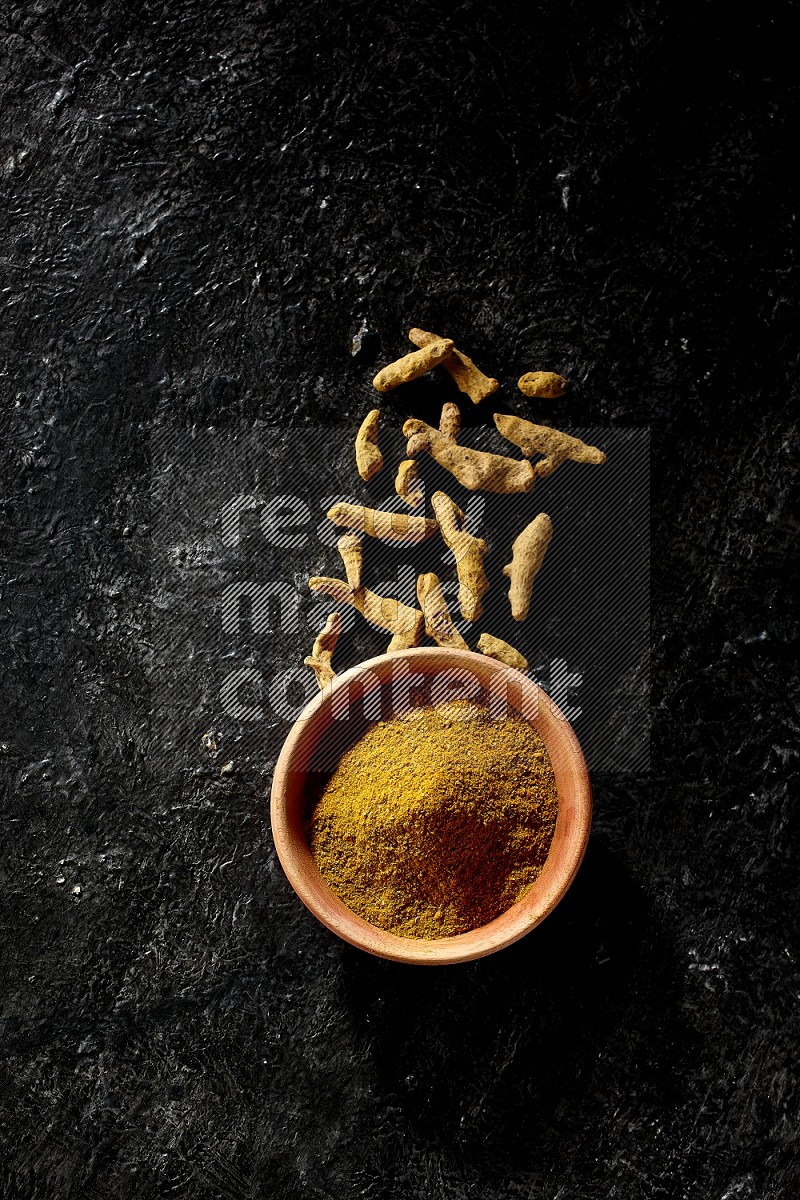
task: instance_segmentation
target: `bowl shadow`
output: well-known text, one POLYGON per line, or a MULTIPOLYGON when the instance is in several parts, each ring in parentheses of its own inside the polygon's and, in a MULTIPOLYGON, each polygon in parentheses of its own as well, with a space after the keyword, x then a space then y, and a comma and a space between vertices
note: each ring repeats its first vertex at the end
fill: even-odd
POLYGON ((379 1085, 421 1137, 494 1176, 508 1169, 561 1160, 568 1151, 590 1156, 602 1135, 606 1112, 618 1082, 636 1063, 636 1086, 662 1106, 678 1100, 680 1062, 664 1049, 679 1043, 687 1053, 687 1034, 680 1026, 669 932, 660 926, 652 904, 623 865, 595 835, 574 884, 555 911, 523 940, 488 958, 435 970, 390 963, 347 949, 347 998, 354 1020, 370 1046, 379 1085))

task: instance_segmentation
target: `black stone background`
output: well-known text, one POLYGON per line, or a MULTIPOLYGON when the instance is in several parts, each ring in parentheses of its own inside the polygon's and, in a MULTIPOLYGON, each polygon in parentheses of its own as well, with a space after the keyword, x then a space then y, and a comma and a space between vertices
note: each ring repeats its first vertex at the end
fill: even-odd
POLYGON ((2 10, 2 288, 4 726, 2 1194, 12 1198, 174 1197, 390 1198, 791 1197, 798 1193, 797 767, 791 502, 796 454, 788 417, 797 374, 797 306, 793 280, 797 6, 645 3, 435 4, 137 3, 37 0, 2 10), (149 726, 149 440, 159 420, 221 429, 257 418, 325 429, 362 410, 374 364, 349 350, 363 319, 376 361, 397 353, 409 320, 454 334, 511 389, 519 370, 552 366, 573 381, 551 418, 567 426, 652 426, 653 776, 596 780, 596 819, 585 867, 559 910, 521 944, 483 963, 416 971, 369 958, 337 942, 302 909, 276 867, 266 822, 269 767, 252 755, 221 777, 220 757, 174 772, 151 750, 149 726))
MULTIPOLYGON (((250 757, 274 763, 294 719, 319 688, 303 661, 335 603, 308 588, 310 575, 342 576, 344 569, 336 544, 343 531, 324 515, 338 500, 370 504, 388 512, 409 511, 394 491, 395 467, 406 454, 402 428, 405 390, 389 398, 381 418, 380 443, 386 468, 365 485, 357 474, 353 448, 355 427, 378 395, 366 384, 362 411, 320 436, 319 429, 296 427, 288 448, 284 426, 255 421, 205 429, 156 424, 151 441, 150 535, 152 612, 149 628, 151 752, 161 755, 162 767, 195 766, 205 744, 223 765, 250 757)), ((601 442, 609 458, 600 471, 570 461, 525 496, 468 492, 427 456, 420 461, 420 478, 429 496, 440 485, 461 505, 471 529, 487 539, 486 571, 490 585, 479 622, 462 622, 456 603, 458 583, 452 555, 438 536, 419 544, 383 544, 380 539, 364 538, 363 580, 378 594, 416 606, 418 573, 436 570, 452 601, 454 618, 472 648, 483 630, 510 641, 529 661, 528 673, 568 715, 593 776, 646 771, 649 764, 649 430, 600 426, 579 432, 601 442), (554 515, 555 528, 526 621, 512 620, 503 568, 517 533, 542 510, 554 515)), ((341 604, 341 629, 333 664, 341 672, 385 651, 390 636, 341 604)), ((413 389, 415 397, 459 394, 451 379, 433 374, 413 389)), ((504 448, 498 432, 480 424, 460 433, 494 451, 504 448)), ((328 746, 336 761, 341 748, 334 738, 328 746)), ((492 407, 507 404, 499 390, 492 407)))

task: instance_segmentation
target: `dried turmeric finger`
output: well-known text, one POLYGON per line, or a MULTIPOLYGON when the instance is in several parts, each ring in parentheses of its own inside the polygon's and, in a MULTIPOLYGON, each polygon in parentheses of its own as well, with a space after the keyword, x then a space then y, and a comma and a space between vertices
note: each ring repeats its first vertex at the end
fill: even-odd
POLYGON ((448 402, 443 405, 439 425, 439 431, 452 442, 456 442, 461 429, 461 415, 458 406, 452 402, 448 402))
POLYGON ((459 582, 459 600, 462 616, 469 621, 477 620, 482 612, 481 596, 490 588, 483 566, 483 559, 488 550, 487 542, 470 534, 463 528, 464 514, 445 493, 438 491, 432 496, 432 503, 443 539, 448 547, 454 554, 459 582))
POLYGON ((362 537, 357 533, 351 532, 342 535, 337 542, 337 547, 343 561, 348 585, 354 590, 359 589, 362 585, 363 553, 362 537))
POLYGON ((362 532, 386 542, 401 543, 417 543, 425 540, 436 533, 437 525, 435 520, 413 515, 377 510, 362 506, 341 502, 333 506, 325 515, 336 524, 362 532))
POLYGON ((482 633, 476 646, 480 652, 509 666, 522 671, 526 670, 528 666, 528 660, 518 651, 506 642, 487 633, 482 633))
POLYGON ((426 633, 441 646, 468 650, 468 645, 455 627, 446 601, 442 592, 438 576, 434 573, 419 575, 417 582, 417 596, 424 616, 426 633))
POLYGON ((373 380, 373 387, 381 393, 385 393, 430 371, 453 351, 453 342, 448 339, 440 338, 388 365, 376 374, 373 380))
POLYGON ((424 490, 419 477, 418 464, 412 459, 406 459, 399 464, 395 482, 395 492, 413 508, 421 507, 424 503, 424 490))
POLYGON ((494 422, 501 435, 519 447, 527 459, 539 454, 545 456, 532 467, 537 477, 542 478, 548 476, 567 459, 582 463, 601 464, 606 463, 606 456, 604 452, 556 429, 536 424, 510 415, 494 414, 494 422))
POLYGON ((568 380, 562 376, 553 372, 545 372, 540 371, 523 374, 518 381, 518 389, 528 396, 549 399, 556 399, 563 395, 568 386, 568 380))
MULTIPOLYGON (((499 388, 498 380, 486 376, 467 355, 455 348, 452 353, 440 363, 449 373, 457 385, 460 391, 469 396, 476 405, 499 388)), ((439 340, 438 335, 413 327, 408 334, 410 342, 420 347, 426 347, 439 340)))
POLYGON ((422 637, 424 618, 422 612, 393 598, 379 596, 364 587, 354 590, 344 581, 327 577, 310 577, 309 589, 329 595, 338 602, 348 604, 360 612, 371 623, 391 632, 393 636, 387 653, 419 645, 422 637))
POLYGON ((475 450, 458 444, 453 433, 451 415, 444 420, 445 431, 433 427, 418 419, 410 419, 405 422, 402 433, 408 438, 406 452, 410 459, 423 452, 429 453, 439 465, 449 472, 468 490, 483 490, 496 493, 530 492, 536 483, 536 472, 528 460, 518 460, 487 452, 475 450))
POLYGON ((367 620, 393 633, 387 652, 418 646, 422 639, 424 624, 423 613, 391 597, 382 597, 371 591, 363 588, 363 605, 360 610, 367 620))
POLYGON ((387 647, 386 652, 388 654, 399 652, 419 645, 422 639, 422 622, 418 629, 401 630, 393 635, 387 647))
POLYGON ((513 618, 518 621, 523 621, 528 613, 533 583, 542 563, 553 532, 552 521, 546 513, 541 513, 521 532, 512 544, 512 561, 503 568, 503 572, 510 580, 509 596, 513 618))
POLYGON ((336 676, 331 664, 332 655, 336 647, 342 626, 341 617, 338 612, 332 612, 328 617, 325 626, 316 638, 313 645, 312 654, 304 659, 304 664, 313 670, 318 684, 321 690, 328 686, 336 676))
POLYGON ((384 464, 383 456, 378 445, 378 436, 380 417, 380 410, 374 409, 367 414, 362 423, 357 434, 355 444, 355 453, 358 472, 363 480, 368 481, 380 472, 384 464))

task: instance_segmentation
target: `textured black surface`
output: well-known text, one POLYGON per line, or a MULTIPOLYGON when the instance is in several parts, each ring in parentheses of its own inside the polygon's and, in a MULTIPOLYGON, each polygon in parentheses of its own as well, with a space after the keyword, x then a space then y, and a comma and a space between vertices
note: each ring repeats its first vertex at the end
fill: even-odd
POLYGON ((8 1198, 299 1197, 785 1198, 798 1194, 798 827, 791 503, 796 453, 787 416, 797 376, 792 111, 796 104, 796 8, 760 5, 734 19, 723 3, 695 4, 690 16, 668 4, 410 5, 394 14, 373 3, 88 4, 41 0, 2 11, 2 398, 5 663, 3 901, 9 932, 3 967, 2 1179, 8 1198), (340 944, 301 909, 276 866, 265 817, 270 765, 250 755, 221 777, 226 746, 179 772, 154 747, 148 665, 152 567, 149 444, 161 421, 221 429, 257 418, 315 427, 363 410, 373 356, 393 356, 409 321, 454 334, 510 388, 521 369, 557 368, 574 382, 552 417, 570 426, 653 426, 653 779, 599 780, 593 840, 580 878, 558 911, 521 945, 482 963, 428 973, 370 960, 340 944), (351 341, 364 322, 371 335, 351 359, 351 341))
MULTIPOLYGON (((379 437, 386 467, 366 486, 357 475, 353 446, 357 418, 334 427, 294 429, 288 446, 285 427, 260 421, 207 429, 156 426, 151 443, 152 662, 151 687, 154 744, 177 765, 195 766, 203 736, 229 761, 254 756, 260 761, 276 759, 293 721, 319 689, 304 660, 335 602, 309 591, 309 575, 342 576, 343 564, 336 544, 343 531, 324 515, 339 501, 373 504, 385 511, 409 510, 394 492, 395 466, 405 455, 397 398, 385 404, 379 437)), ((418 466, 428 497, 440 485, 461 505, 472 531, 487 539, 485 612, 474 624, 461 620, 457 605, 458 582, 452 556, 438 536, 416 545, 363 539, 363 579, 376 594, 416 606, 418 573, 438 571, 462 633, 473 649, 482 630, 506 639, 529 659, 529 673, 571 720, 592 774, 642 773, 649 764, 649 430, 603 426, 579 432, 601 442, 609 460, 599 468, 568 462, 526 496, 470 493, 425 456, 418 466), (556 531, 537 579, 530 614, 523 623, 513 621, 503 569, 516 535, 542 510, 552 515, 556 531)), ((333 660, 338 673, 385 651, 389 635, 340 603, 342 630, 333 660)), ((460 434, 495 450, 504 448, 497 430, 478 425, 460 434)), ((362 413, 375 402, 365 386, 362 413)))

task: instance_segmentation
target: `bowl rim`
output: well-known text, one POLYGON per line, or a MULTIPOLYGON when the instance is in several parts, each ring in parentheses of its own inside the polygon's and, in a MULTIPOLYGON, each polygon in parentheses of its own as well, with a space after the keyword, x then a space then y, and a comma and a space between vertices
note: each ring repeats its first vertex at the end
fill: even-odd
MULTIPOLYGON (((590 778, 581 747, 568 719, 537 683, 521 672, 477 652, 437 646, 412 648, 367 659, 340 674, 306 704, 293 723, 275 763, 270 802, 270 819, 276 853, 289 883, 307 909, 332 932, 350 944, 370 954, 398 962, 421 965, 444 965, 475 960, 507 947, 526 935, 552 912, 569 889, 583 860, 591 830, 592 799, 590 778), (536 705, 547 709, 555 720, 546 732, 558 729, 562 754, 569 759, 572 788, 570 831, 566 863, 540 903, 530 891, 491 923, 467 932, 439 939, 407 938, 374 926, 345 906, 312 862, 307 842, 302 847, 289 825, 286 804, 289 775, 306 733, 317 714, 341 690, 369 671, 388 670, 400 660, 445 664, 474 663, 477 678, 502 674, 521 688, 536 705)), ((534 718, 531 722, 547 744, 547 739, 534 718)))

